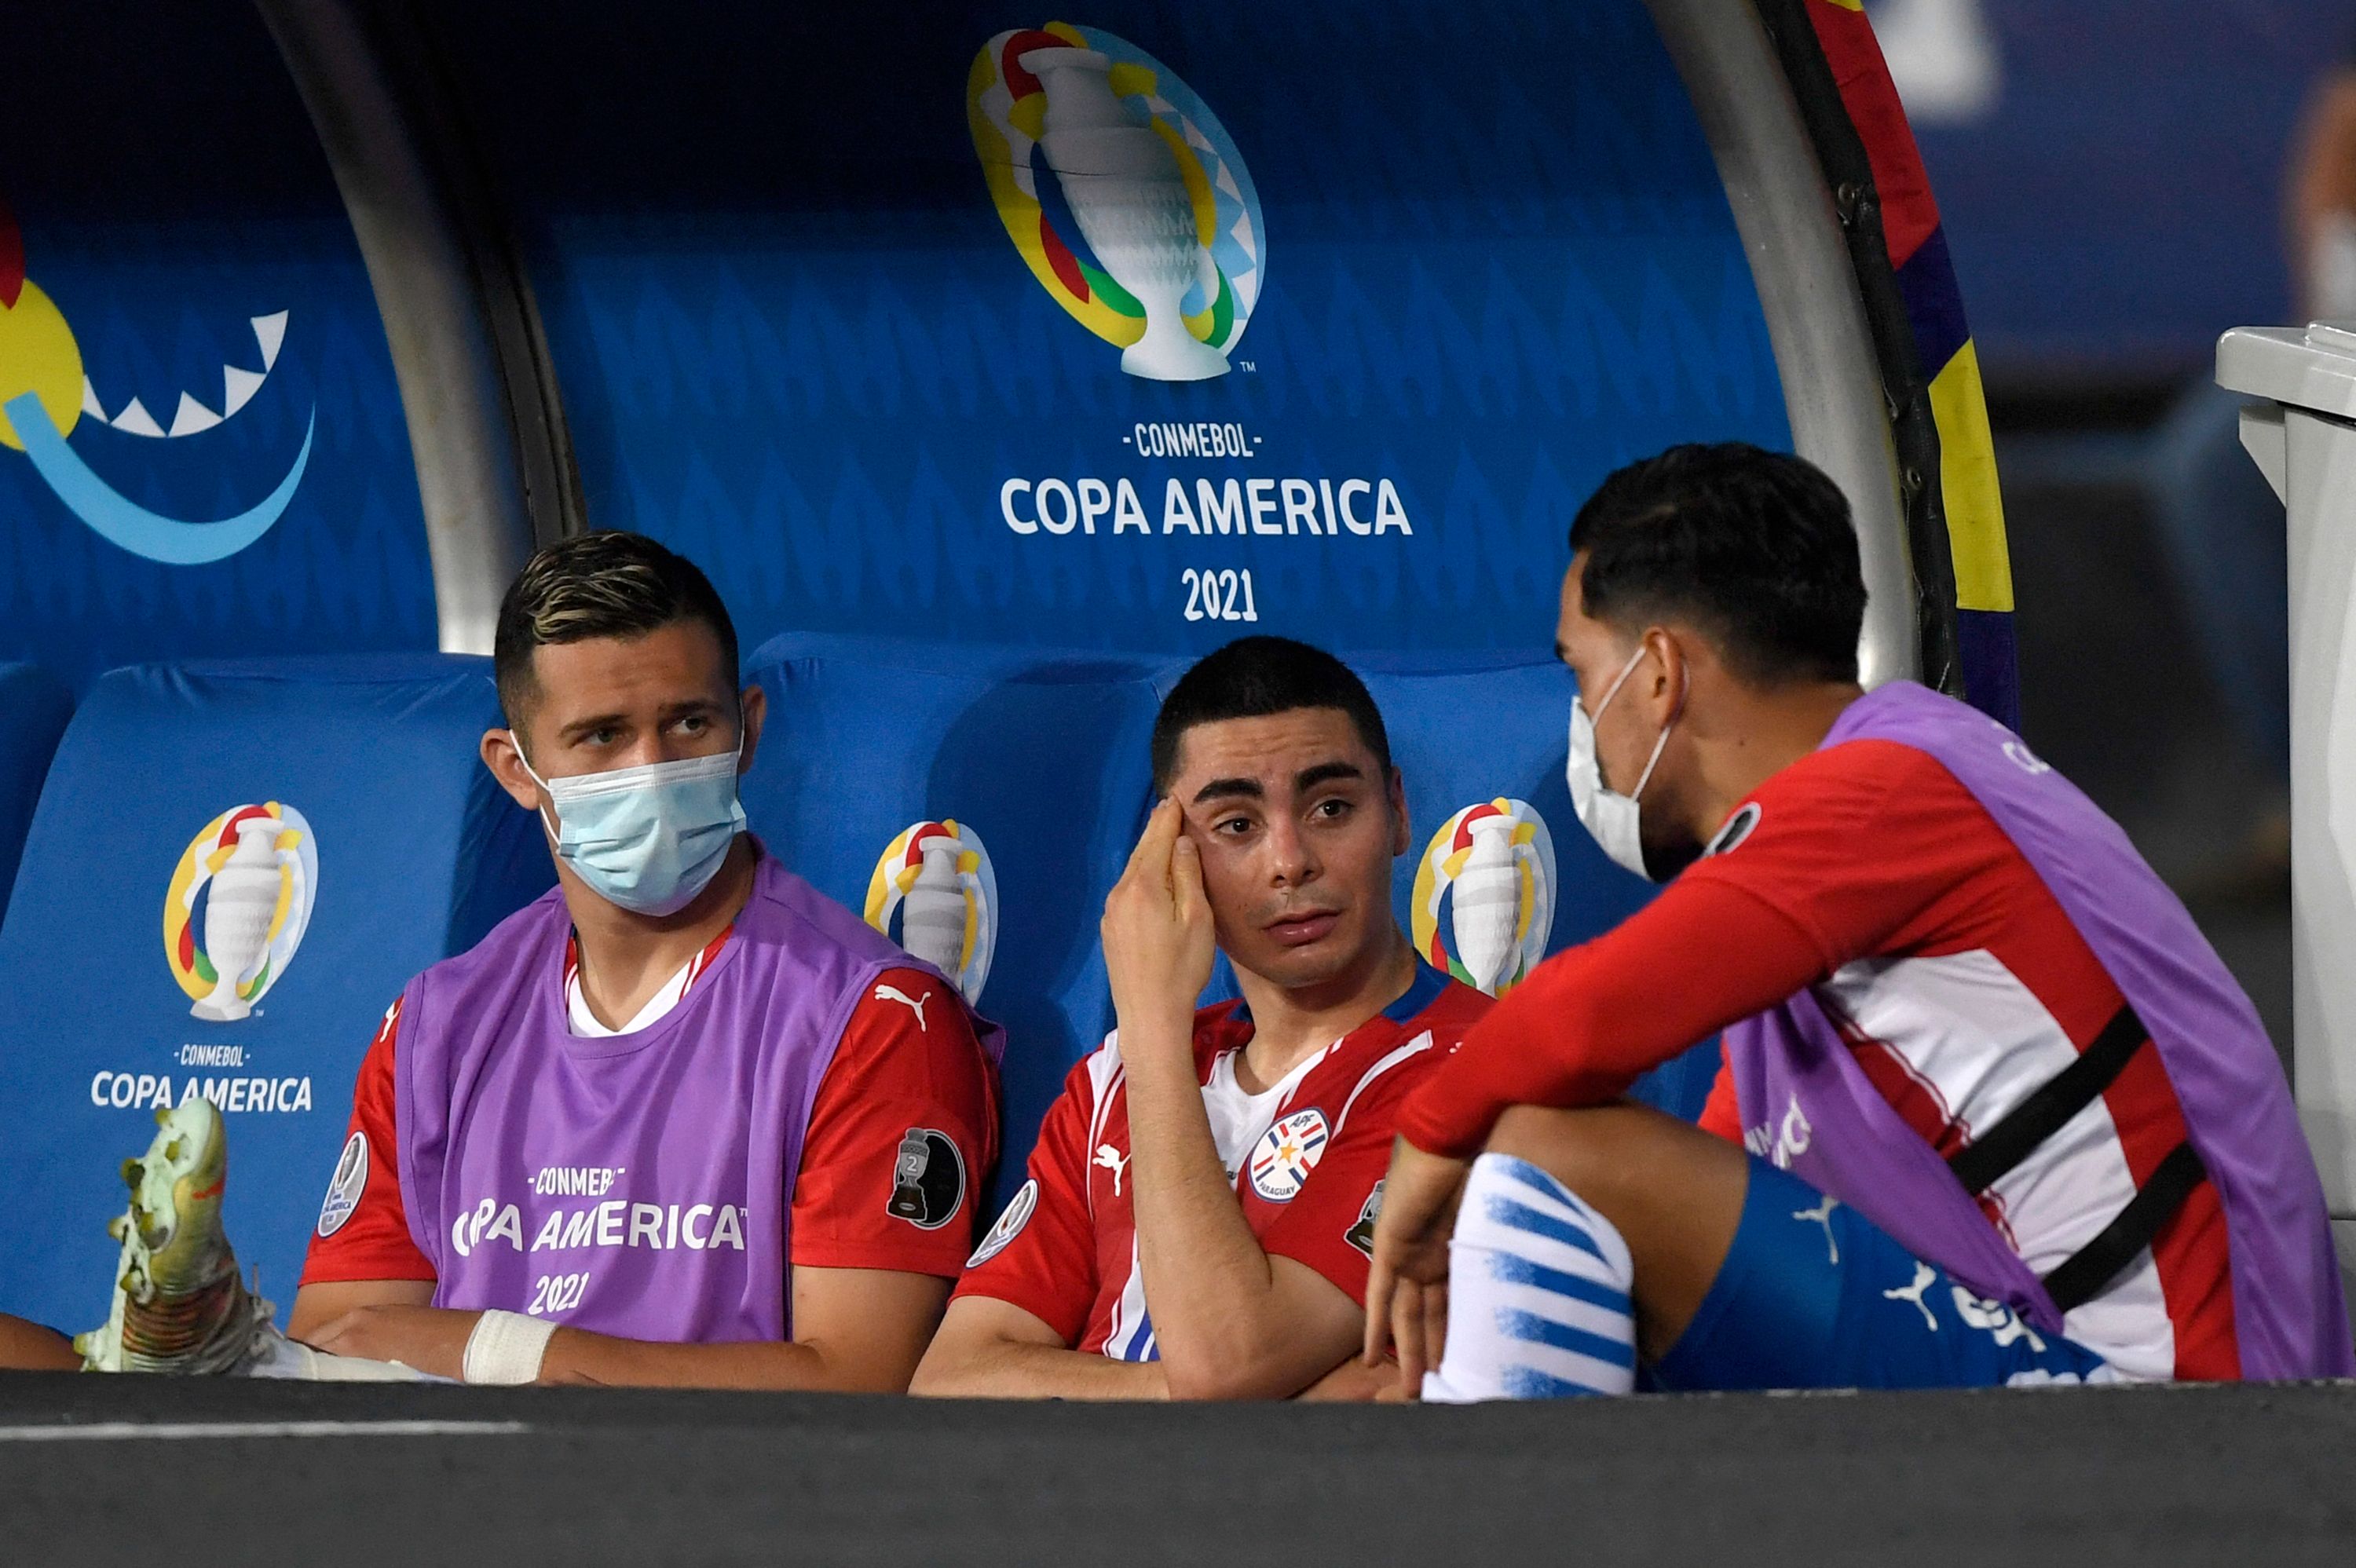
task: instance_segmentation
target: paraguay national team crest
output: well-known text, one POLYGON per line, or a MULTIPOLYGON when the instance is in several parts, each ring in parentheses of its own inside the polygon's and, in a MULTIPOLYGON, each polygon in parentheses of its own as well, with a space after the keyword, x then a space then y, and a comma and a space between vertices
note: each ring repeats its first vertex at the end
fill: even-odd
POLYGON ((192 1000, 192 1016, 222 1023, 245 1019, 291 963, 308 924, 319 886, 316 837, 303 815, 291 805, 271 802, 236 806, 209 822, 184 850, 168 885, 163 913, 164 945, 174 976, 192 1000))
POLYGON ((973 829, 952 819, 916 822, 895 837, 885 848, 871 877, 863 912, 866 923, 952 978, 969 1005, 978 1003, 990 972, 998 928, 998 894, 990 854, 973 829), (900 912, 900 930, 893 931, 894 911, 900 912))
POLYGON ((1503 997, 1544 957, 1554 914, 1558 871, 1550 835, 1541 816, 1526 801, 1501 797, 1459 810, 1434 834, 1419 867, 1411 899, 1412 936, 1418 952, 1431 965, 1494 997, 1503 997), (1442 900, 1449 905, 1443 937, 1442 900))
POLYGON ((969 123, 992 199, 1014 245, 1041 285, 1095 336, 1121 348, 1124 371, 1151 380, 1192 381, 1223 376, 1262 289, 1264 233, 1258 197, 1238 151, 1215 114, 1187 85, 1153 56, 1111 33, 1055 22, 1043 28, 1001 32, 982 47, 969 75, 969 123))
POLYGON ((1269 1202, 1287 1203, 1299 1192, 1330 1142, 1328 1126, 1323 1113, 1312 1107, 1280 1118, 1262 1137, 1247 1165, 1251 1189, 1269 1202))

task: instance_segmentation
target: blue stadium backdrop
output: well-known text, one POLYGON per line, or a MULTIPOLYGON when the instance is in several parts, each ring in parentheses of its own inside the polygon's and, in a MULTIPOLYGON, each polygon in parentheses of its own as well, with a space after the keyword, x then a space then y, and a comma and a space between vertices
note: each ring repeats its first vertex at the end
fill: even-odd
POLYGON ((938 2, 898 7, 889 27, 821 7, 715 7, 692 20, 617 9, 444 6, 507 192, 519 211, 594 526, 642 528, 714 567, 751 645, 779 631, 854 629, 915 637, 1173 652, 1207 648, 1246 629, 1285 632, 1349 649, 1547 647, 1564 533, 1576 505, 1610 467, 1675 440, 1722 436, 1787 444, 1782 396, 1744 258, 1691 109, 1641 5, 1485 5, 1477 29, 1441 6, 1104 2, 1072 13, 938 2), (1057 135, 1119 97, 1152 119, 1134 149, 1057 135), (1115 232, 1162 222, 1174 245, 1115 232))
POLYGON ((99 12, 55 5, 25 8, 0 60, 0 403, 34 392, 37 409, 0 407, 0 658, 35 659, 80 690, 108 667, 165 656, 434 647, 432 589, 411 452, 382 327, 356 243, 310 122, 270 38, 252 6, 129 0, 99 12))

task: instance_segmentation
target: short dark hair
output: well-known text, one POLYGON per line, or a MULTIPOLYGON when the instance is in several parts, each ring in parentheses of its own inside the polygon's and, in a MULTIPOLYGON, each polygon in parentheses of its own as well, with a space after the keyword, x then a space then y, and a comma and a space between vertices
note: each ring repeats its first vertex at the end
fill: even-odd
POLYGON ((536 647, 604 637, 637 638, 684 619, 701 622, 714 633, 732 684, 736 677, 739 654, 736 634, 724 604, 704 573, 691 562, 650 539, 626 531, 598 531, 566 539, 539 550, 526 564, 502 600, 495 631, 494 674, 502 708, 513 725, 538 691, 531 658, 536 647))
POLYGON ((1612 473, 1579 511, 1569 534, 1572 554, 1587 553, 1580 586, 1584 613, 1623 631, 1665 615, 1687 619, 1711 638, 1735 675, 1762 687, 1800 680, 1854 681, 1866 596, 1851 510, 1843 493, 1822 471, 1802 458, 1738 443, 1678 445, 1612 473))
POLYGON ((1185 731, 1197 725, 1241 718, 1261 717, 1302 709, 1336 709, 1347 715, 1387 781, 1393 766, 1385 724, 1365 684, 1342 660, 1316 646, 1278 636, 1254 635, 1232 641, 1192 665, 1162 702, 1151 734, 1151 757, 1155 795, 1167 794, 1177 769, 1179 750, 1185 731))

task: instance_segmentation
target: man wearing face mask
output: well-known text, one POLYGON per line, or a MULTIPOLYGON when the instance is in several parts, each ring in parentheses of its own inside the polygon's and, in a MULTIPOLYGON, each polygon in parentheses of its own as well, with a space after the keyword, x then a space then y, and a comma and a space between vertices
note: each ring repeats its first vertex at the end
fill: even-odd
POLYGON ((995 1157, 997 1029, 975 1019, 952 985, 776 863, 746 832, 736 785, 762 735, 763 692, 736 687, 737 645, 724 606, 693 564, 636 535, 600 532, 550 547, 532 559, 504 599, 494 665, 509 727, 484 736, 484 763, 547 830, 560 884, 464 954, 418 976, 388 1011, 360 1071, 349 1136, 321 1214, 284 1340, 242 1302, 219 1228, 219 1123, 165 1128, 134 1192, 134 1230, 155 1244, 126 1274, 165 1283, 164 1300, 127 1291, 94 1361, 128 1368, 335 1377, 422 1373, 480 1382, 569 1381, 899 1392, 906 1386, 973 1239, 971 1201, 995 1157))
POLYGON ((1557 649, 1578 676, 1569 778, 1580 816, 1615 861, 1670 885, 1618 929, 1548 961, 1487 1017, 1403 1105, 1367 1294, 1367 1359, 1395 1339, 1407 1391, 1441 1401, 1627 1392, 1641 1363, 1662 1388, 1970 1386, 2048 1381, 2340 1376, 2356 1368, 2319 1183, 2277 1061, 2254 1011, 2182 909, 2104 816, 2000 724, 1910 681, 1862 692, 1854 658, 1866 601, 1847 502, 1828 479, 1799 459, 1733 445, 1676 448, 1610 476, 1573 523, 1557 649), (1620 1100, 1636 1075, 1723 1029, 1725 1064, 1698 1129, 1620 1100))

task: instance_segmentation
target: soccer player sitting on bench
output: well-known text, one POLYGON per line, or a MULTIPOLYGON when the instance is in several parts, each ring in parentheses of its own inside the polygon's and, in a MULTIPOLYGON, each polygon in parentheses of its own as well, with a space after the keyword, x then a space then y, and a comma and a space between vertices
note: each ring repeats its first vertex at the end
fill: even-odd
POLYGON ((1367 1356, 1394 1339, 1408 1390, 1447 1401, 1628 1391, 1639 1360, 1664 1388, 1976 1386, 2020 1382, 2347 1376, 2351 1349, 2320 1188, 2277 1060, 2253 1009, 2183 909, 2107 818, 2000 723, 1910 681, 1861 691, 1855 657, 1866 598, 1846 499, 1802 460, 1733 445, 1677 448, 1611 476, 1574 520, 1557 640, 1579 678, 1569 768, 1579 815, 1613 859, 1672 883, 1620 927, 1538 967, 1408 1100, 1376 1235, 1367 1356), (1723 1029, 1725 1064, 1698 1129, 1619 1100, 1636 1075, 1723 1029))
MULTIPOLYGON (((995 1028, 978 1026, 953 986, 791 874, 746 834, 736 784, 761 736, 762 692, 738 687, 736 639, 721 600, 693 564, 637 535, 599 532, 549 547, 529 563, 501 605, 495 667, 509 727, 484 736, 485 764, 547 828, 560 884, 465 953, 416 976, 386 1013, 359 1073, 354 1114, 284 1339, 241 1281, 220 1219, 226 1156, 219 1112, 201 1100, 175 1108, 131 1178, 112 1317, 83 1343, 94 1369, 345 1378, 390 1376, 901 1392, 929 1339, 974 1233, 969 1193, 995 1158, 995 1028)), ((72 1364, 61 1339, 0 1324, 0 1353, 41 1364, 72 1364)))
POLYGON ((1392 860, 1409 846, 1404 795, 1381 719, 1361 681, 1330 654, 1283 639, 1252 636, 1197 662, 1163 702, 1151 741, 1158 805, 1102 920, 1118 1029, 1076 1068, 1045 1118, 1026 1180, 977 1251, 913 1385, 918 1394, 1099 1398, 1370 1397, 1389 1377, 1356 1370, 1366 1258, 1396 1106, 1487 1008, 1487 997, 1421 964, 1392 912, 1392 860), (1243 997, 1196 1010, 1215 945, 1229 957, 1243 997))

